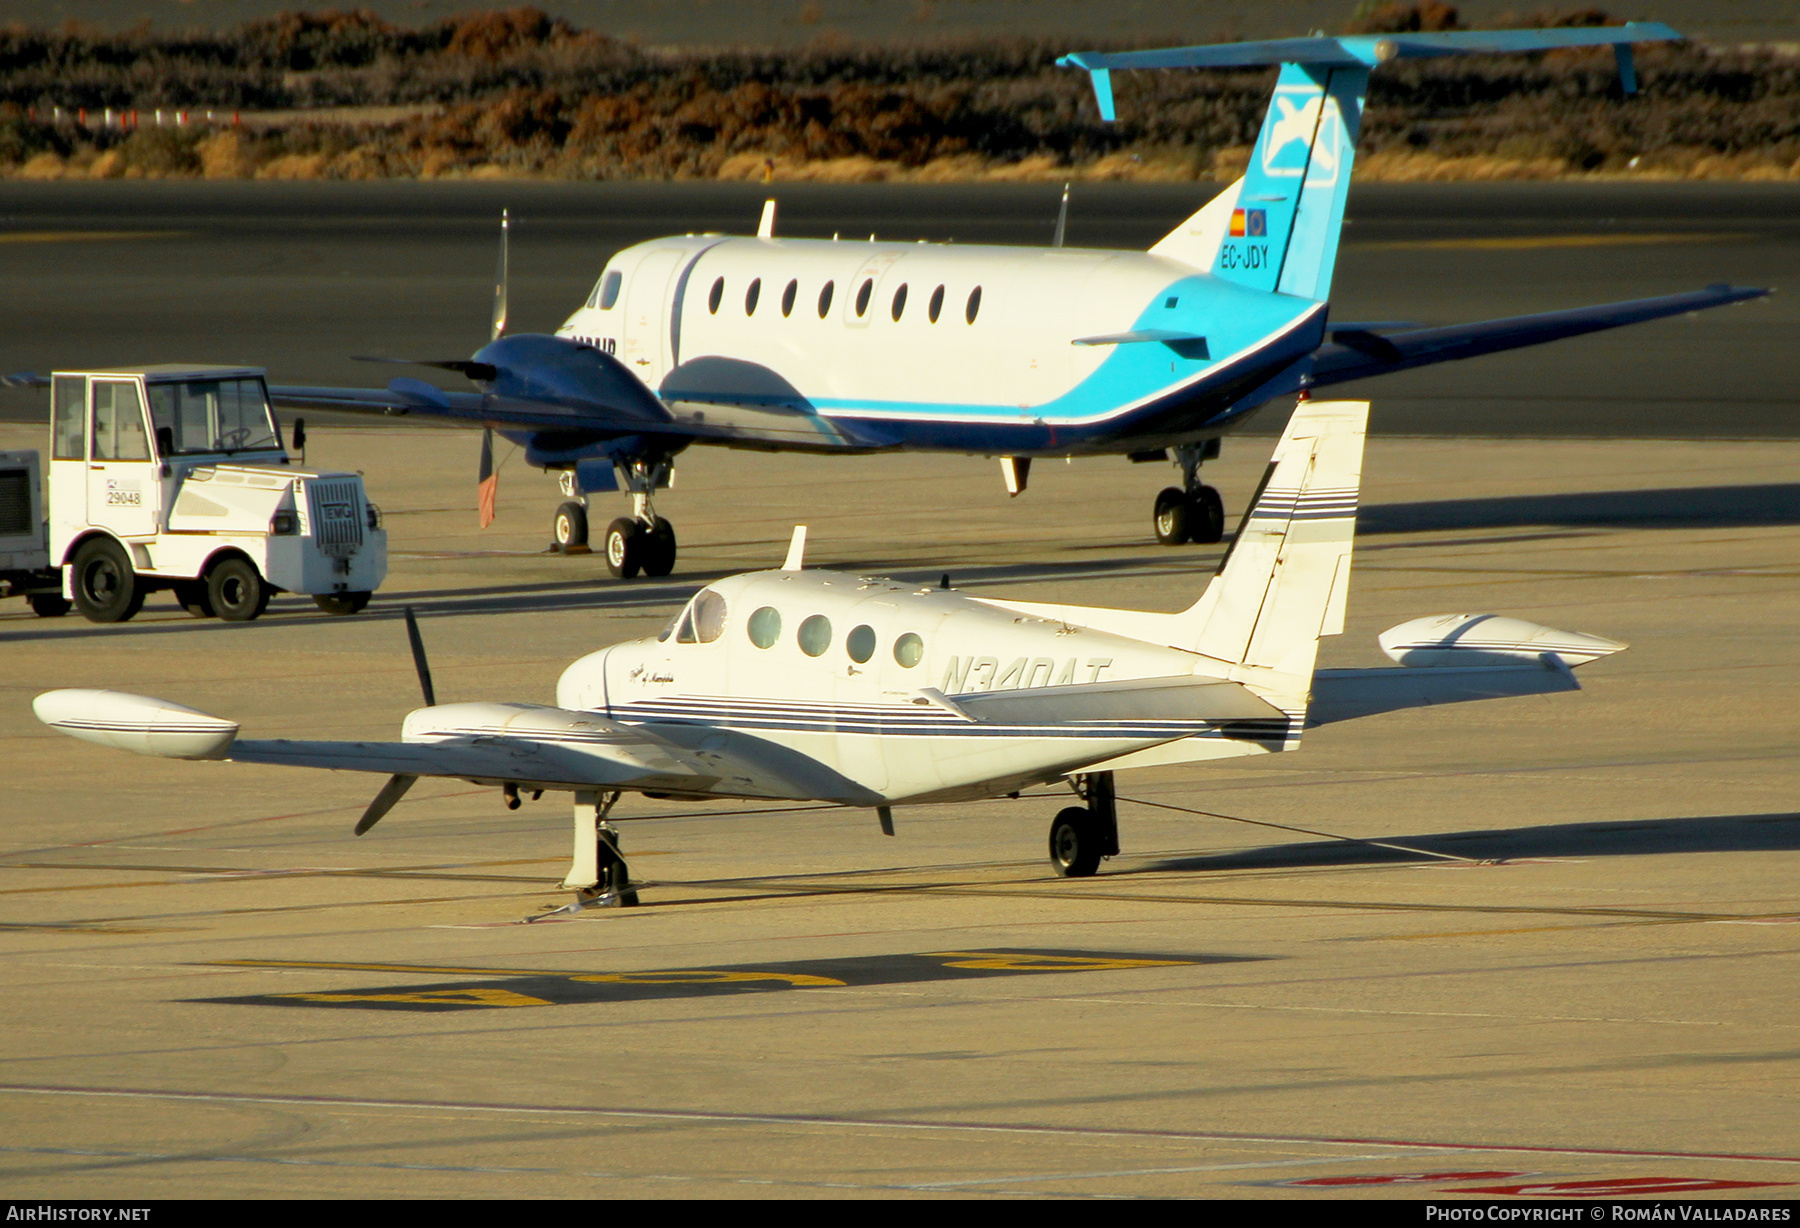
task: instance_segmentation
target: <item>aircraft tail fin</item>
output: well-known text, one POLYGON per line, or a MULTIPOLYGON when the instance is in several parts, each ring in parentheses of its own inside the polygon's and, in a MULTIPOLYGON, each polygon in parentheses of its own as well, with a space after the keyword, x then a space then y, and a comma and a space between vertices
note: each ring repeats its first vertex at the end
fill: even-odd
POLYGON ((1176 617, 1177 642, 1225 664, 1247 668, 1262 676, 1254 679, 1280 706, 1304 708, 1320 638, 1343 630, 1369 403, 1309 400, 1299 405, 1276 449, 1262 483, 1217 574, 1198 603, 1176 617))
POLYGON ((1246 286, 1320 301, 1328 297, 1354 150, 1371 68, 1396 60, 1475 54, 1524 53, 1575 47, 1612 47, 1626 94, 1636 89, 1632 44, 1681 38, 1677 31, 1659 23, 1629 22, 1622 26, 1308 37, 1126 52, 1080 52, 1060 57, 1059 64, 1089 71, 1102 119, 1115 118, 1111 75, 1114 70, 1235 67, 1280 64, 1280 76, 1224 235, 1213 248, 1213 266, 1201 263, 1210 253, 1191 251, 1203 214, 1198 214, 1154 249, 1246 286))

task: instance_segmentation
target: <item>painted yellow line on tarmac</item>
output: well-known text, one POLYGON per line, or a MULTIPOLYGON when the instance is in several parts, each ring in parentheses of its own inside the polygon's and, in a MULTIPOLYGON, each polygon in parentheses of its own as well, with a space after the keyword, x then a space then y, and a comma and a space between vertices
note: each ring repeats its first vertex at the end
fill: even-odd
POLYGON ((36 231, 0 232, 0 243, 38 243, 129 240, 134 239, 182 237, 190 232, 171 230, 161 231, 147 230, 143 231, 36 231))
POLYGON ((1724 242, 1749 238, 1747 234, 1735 232, 1667 232, 1663 233, 1633 233, 1587 234, 1424 240, 1405 240, 1352 243, 1348 245, 1364 250, 1409 250, 1418 249, 1475 250, 1531 250, 1536 249, 1724 242))

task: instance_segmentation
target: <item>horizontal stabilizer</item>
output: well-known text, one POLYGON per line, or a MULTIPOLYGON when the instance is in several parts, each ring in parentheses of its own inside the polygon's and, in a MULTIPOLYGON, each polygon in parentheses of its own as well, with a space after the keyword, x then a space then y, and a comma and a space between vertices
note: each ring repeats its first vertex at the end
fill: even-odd
POLYGON ((1628 646, 1618 641, 1585 633, 1563 631, 1517 618, 1488 614, 1473 615, 1453 614, 1417 618, 1384 631, 1377 639, 1385 654, 1401 665, 1412 667, 1514 666, 1525 662, 1539 662, 1546 654, 1553 655, 1563 666, 1571 668, 1624 650, 1628 646))
POLYGON ((957 709, 983 724, 1037 724, 1161 720, 1284 720, 1285 714, 1237 683, 1207 677, 1183 676, 959 694, 951 701, 957 709))
POLYGON ((1312 681, 1312 701, 1307 714, 1307 726, 1322 725, 1410 708, 1580 690, 1580 685, 1566 668, 1547 663, 1479 666, 1471 668, 1393 668, 1317 670, 1312 681))

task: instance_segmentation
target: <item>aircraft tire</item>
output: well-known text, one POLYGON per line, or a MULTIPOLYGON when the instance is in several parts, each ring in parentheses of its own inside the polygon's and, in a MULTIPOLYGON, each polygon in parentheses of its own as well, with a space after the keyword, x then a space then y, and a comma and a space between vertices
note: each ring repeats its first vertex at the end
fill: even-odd
POLYGON ((57 593, 34 593, 27 596, 28 603, 34 614, 40 617, 60 617, 66 615, 71 608, 71 602, 57 593))
POLYGON ((136 575, 126 551, 119 543, 108 537, 96 537, 83 544, 76 552, 72 563, 74 604, 89 621, 100 623, 124 622, 132 618, 141 610, 146 593, 145 585, 136 575))
POLYGON ((615 831, 610 837, 604 833, 599 836, 597 849, 598 889, 603 892, 618 892, 621 907, 637 906, 639 902, 638 893, 630 886, 629 867, 619 851, 618 836, 615 831))
POLYGON ((643 567, 644 544, 646 535, 642 525, 634 519, 621 517, 611 522, 606 531, 603 544, 608 572, 617 579, 634 579, 643 567))
POLYGON ((242 557, 227 557, 216 564, 207 572, 206 587, 208 602, 219 618, 226 621, 245 622, 254 620, 266 610, 271 594, 269 586, 252 562, 242 557))
POLYGON ((1087 877, 1095 874, 1102 858, 1103 835, 1092 813, 1083 807, 1069 807, 1058 813, 1050 828, 1049 847, 1050 859, 1058 874, 1064 877, 1087 877))
POLYGON ((645 575, 652 577, 663 577, 672 573, 677 553, 677 540, 672 524, 664 518, 656 517, 654 527, 643 536, 642 568, 645 575))
POLYGON ((553 518, 553 544, 558 551, 565 553, 584 553, 588 546, 589 530, 586 509, 580 502, 566 501, 559 506, 553 518))
POLYGON ((1169 487, 1160 492, 1155 501, 1153 520, 1153 526, 1158 542, 1167 546, 1178 546, 1190 541, 1190 528, 1194 509, 1185 492, 1177 488, 1169 487))
POLYGON ((1202 485, 1193 495, 1190 502, 1189 521, 1189 541, 1207 545, 1223 540, 1225 516, 1222 498, 1218 490, 1210 485, 1202 485))
POLYGON ((367 606, 372 596, 369 591, 353 591, 314 595, 314 600, 319 609, 329 614, 343 616, 357 614, 367 606))

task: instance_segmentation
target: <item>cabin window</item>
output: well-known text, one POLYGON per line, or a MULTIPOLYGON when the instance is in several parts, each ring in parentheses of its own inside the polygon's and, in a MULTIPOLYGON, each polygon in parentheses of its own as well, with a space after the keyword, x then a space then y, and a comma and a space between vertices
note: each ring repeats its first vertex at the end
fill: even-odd
POLYGON ((876 634, 873 628, 867 625, 859 625, 850 632, 846 639, 846 648, 849 656, 857 663, 866 663, 872 656, 876 646, 876 634))
POLYGON ((782 622, 779 612, 772 607, 761 607, 750 616, 747 625, 747 634, 752 643, 758 648, 767 649, 773 646, 780 636, 782 622))
POLYGON ((980 308, 982 293, 982 288, 978 286, 973 289, 968 298, 965 314, 967 323, 971 325, 975 322, 980 308))
POLYGON ((824 615, 814 615, 803 621, 798 630, 797 637, 799 645, 803 652, 812 657, 819 657, 828 649, 832 636, 832 628, 829 620, 824 615))
POLYGON ((908 293, 908 288, 907 284, 902 284, 895 292, 892 302, 891 312, 892 318, 895 322, 899 322, 904 311, 908 293))
POLYGON ((921 637, 911 632, 901 635, 895 642, 893 653, 895 661, 901 666, 908 669, 916 667, 923 658, 923 643, 921 637))
POLYGON ((945 287, 940 284, 933 293, 928 304, 928 314, 930 322, 935 324, 939 319, 945 296, 945 287))
POLYGON ((790 316, 796 301, 797 289, 797 280, 790 280, 784 290, 782 298, 782 314, 784 318, 790 316))
POLYGON ((745 311, 747 316, 753 316, 760 296, 760 277, 752 281, 747 289, 745 297, 745 311))
POLYGON ((818 314, 821 319, 825 318, 829 312, 833 297, 834 289, 834 282, 828 280, 822 288, 818 300, 818 314))
POLYGON ((873 288, 873 279, 866 279, 858 290, 855 302, 856 315, 860 318, 866 314, 873 288))
POLYGON ((710 313, 716 314, 720 308, 724 290, 724 279, 721 277, 716 279, 710 291, 708 301, 710 313))
POLYGON ((615 270, 605 274, 600 286, 597 306, 603 310, 610 310, 616 305, 622 286, 622 272, 615 270))
POLYGON ((697 596, 693 606, 695 630, 699 643, 711 643, 718 639, 724 631, 726 619, 727 606, 723 597, 714 590, 706 589, 697 596))

